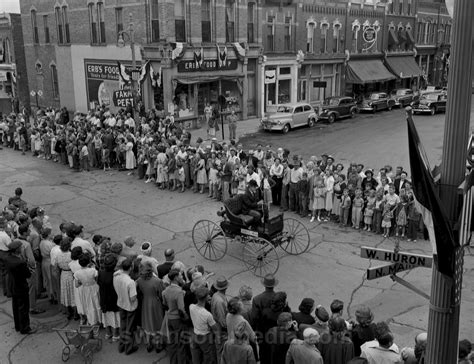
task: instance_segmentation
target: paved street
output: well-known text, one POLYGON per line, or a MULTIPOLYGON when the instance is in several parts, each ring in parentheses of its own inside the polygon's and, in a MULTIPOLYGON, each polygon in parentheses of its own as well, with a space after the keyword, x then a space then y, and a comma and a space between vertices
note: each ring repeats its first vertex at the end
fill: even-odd
MULTIPOLYGON (((241 257, 241 245, 229 242, 228 255, 216 263, 207 262, 197 254, 193 246, 190 233, 194 223, 200 219, 218 220, 216 213, 220 206, 202 195, 189 192, 182 194, 162 191, 122 172, 95 171, 88 173, 74 173, 63 166, 4 149, 0 154, 0 195, 4 201, 13 194, 15 187, 23 186, 25 200, 32 206, 39 205, 44 206, 55 227, 63 220, 72 220, 86 226, 87 236, 98 233, 112 237, 113 241, 122 241, 128 234, 140 241, 150 240, 153 244, 153 255, 161 261, 164 249, 172 247, 177 251, 177 258, 189 265, 202 264, 209 270, 230 279, 229 295, 235 295, 243 283, 251 285, 255 295, 261 291, 259 280, 245 270, 241 257)), ((337 297, 344 301, 347 318, 352 316, 359 304, 368 305, 374 311, 376 320, 389 320, 399 346, 412 345, 414 336, 427 328, 428 301, 386 277, 371 281, 365 279, 366 269, 382 263, 359 258, 360 245, 392 249, 395 241, 371 234, 338 227, 330 223, 311 223, 305 219, 311 238, 310 250, 302 256, 289 256, 280 250, 281 262, 278 274, 280 281, 279 290, 287 291, 290 307, 296 310, 302 297, 311 297, 329 309, 330 302, 337 297)), ((301 153, 307 156, 324 152, 332 153, 337 160, 366 162, 367 166, 376 168, 386 164, 407 166, 406 126, 402 110, 374 115, 359 115, 356 119, 340 121, 335 124, 292 132, 287 135, 258 133, 242 140, 250 147, 259 142, 265 145, 286 146, 294 153, 301 153)), ((46 313, 33 318, 33 324, 39 328, 39 333, 26 337, 18 335, 13 328, 10 301, 2 297, 0 303, 0 363, 60 363, 62 343, 51 327, 68 327, 67 321, 45 303, 46 313)), ((439 161, 441 150, 444 114, 433 117, 417 116, 415 120, 433 165, 439 161)), ((474 288, 471 283, 474 278, 474 260, 470 254, 466 258, 460 338, 474 339, 472 329, 474 322, 474 288)), ((152 362, 166 362, 162 354, 148 354, 143 347, 130 358, 117 353, 116 345, 105 343, 103 350, 94 357, 101 363, 152 362)), ((429 294, 431 273, 429 269, 419 268, 399 275, 429 294)), ((420 240, 416 244, 401 242, 402 250, 415 253, 430 253, 430 243, 420 240)), ((80 363, 80 356, 73 356, 69 363, 80 363)))

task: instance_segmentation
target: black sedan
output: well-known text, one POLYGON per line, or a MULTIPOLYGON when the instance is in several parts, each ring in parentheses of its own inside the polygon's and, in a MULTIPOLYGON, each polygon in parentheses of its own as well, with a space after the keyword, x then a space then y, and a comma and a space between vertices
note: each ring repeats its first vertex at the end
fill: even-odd
POLYGON ((330 97, 325 99, 321 108, 322 112, 318 116, 318 120, 326 120, 331 123, 338 119, 348 117, 354 117, 358 111, 356 103, 351 97, 330 97))

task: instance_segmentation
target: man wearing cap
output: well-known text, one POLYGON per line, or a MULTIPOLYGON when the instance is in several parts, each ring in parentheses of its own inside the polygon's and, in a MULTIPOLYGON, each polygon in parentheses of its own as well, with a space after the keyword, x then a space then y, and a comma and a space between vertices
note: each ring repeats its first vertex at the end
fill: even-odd
POLYGON ((165 262, 157 266, 158 276, 161 280, 162 279, 170 272, 172 266, 173 266, 175 258, 175 253, 173 249, 166 249, 164 253, 165 258, 165 262))
POLYGON ((316 349, 316 344, 318 344, 320 336, 317 330, 312 328, 308 328, 303 331, 303 335, 304 341, 297 339, 295 339, 291 342, 290 347, 286 355, 286 364, 323 364, 323 360, 321 354, 317 348, 316 349))
POLYGON ((205 285, 201 285, 193 291, 197 300, 197 304, 190 304, 189 308, 191 320, 193 325, 193 335, 191 343, 191 351, 193 363, 196 364, 201 363, 212 364, 216 364, 216 356, 215 347, 213 343, 212 331, 215 336, 219 335, 219 328, 212 314, 205 308, 208 298, 209 290, 205 285))
POLYGON ((227 305, 228 301, 226 295, 226 291, 229 285, 228 280, 224 277, 218 277, 213 285, 217 292, 212 296, 211 303, 211 312, 217 324, 219 330, 219 334, 216 338, 216 353, 218 358, 217 362, 221 364, 221 357, 224 344, 227 339, 227 328, 226 321, 227 309, 227 305))
POLYGON ((182 336, 187 327, 184 323, 188 318, 185 308, 184 299, 184 292, 180 285, 183 283, 180 272, 178 269, 173 269, 168 272, 168 277, 170 281, 170 285, 162 292, 163 303, 167 310, 169 334, 168 348, 168 352, 170 359, 170 364, 179 364, 187 362, 185 347, 185 343, 182 336))
POLYGON ((5 258, 5 267, 8 273, 8 279, 9 289, 12 295, 12 309, 14 318, 15 328, 16 331, 26 335, 34 333, 37 330, 32 330, 30 326, 29 313, 29 289, 28 280, 31 276, 31 272, 26 263, 21 256, 23 245, 20 240, 17 239, 9 244, 9 254, 5 258))

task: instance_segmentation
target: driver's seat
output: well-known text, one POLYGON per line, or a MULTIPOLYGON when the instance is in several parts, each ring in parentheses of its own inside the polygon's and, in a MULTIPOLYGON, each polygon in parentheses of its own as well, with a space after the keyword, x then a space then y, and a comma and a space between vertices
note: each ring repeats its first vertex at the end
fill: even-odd
POLYGON ((237 195, 225 201, 224 200, 224 205, 227 217, 232 224, 244 227, 250 227, 254 222, 254 217, 249 215, 241 214, 242 206, 241 199, 240 195, 237 195))

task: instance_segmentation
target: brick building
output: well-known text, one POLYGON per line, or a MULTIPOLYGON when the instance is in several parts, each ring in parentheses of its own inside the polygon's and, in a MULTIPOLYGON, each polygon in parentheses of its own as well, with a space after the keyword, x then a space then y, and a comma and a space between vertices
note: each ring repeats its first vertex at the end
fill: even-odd
POLYGON ((29 92, 27 80, 27 76, 25 54, 23 48, 23 39, 21 18, 20 14, 0 13, 0 112, 3 113, 14 111, 18 112, 22 107, 29 108, 29 92))
POLYGON ((419 65, 423 72, 422 85, 436 85, 445 86, 447 83, 447 76, 449 65, 450 44, 452 24, 452 19, 447 11, 444 1, 430 0, 420 0, 417 4, 417 19, 416 23, 417 33, 416 43, 417 59, 419 65))

